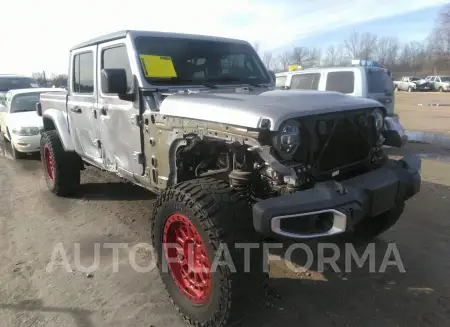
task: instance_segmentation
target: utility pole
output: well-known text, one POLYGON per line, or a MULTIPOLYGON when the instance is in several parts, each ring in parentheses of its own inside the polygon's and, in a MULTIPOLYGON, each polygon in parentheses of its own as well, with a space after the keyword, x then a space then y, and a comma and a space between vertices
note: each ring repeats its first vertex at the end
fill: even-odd
POLYGON ((43 76, 44 84, 45 88, 47 86, 47 82, 46 78, 45 71, 43 71, 43 76))

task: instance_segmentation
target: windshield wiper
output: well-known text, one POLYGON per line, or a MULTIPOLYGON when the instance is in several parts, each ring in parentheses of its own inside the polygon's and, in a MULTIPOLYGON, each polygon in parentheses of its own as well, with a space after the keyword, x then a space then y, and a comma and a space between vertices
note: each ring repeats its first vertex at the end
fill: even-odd
POLYGON ((224 76, 225 77, 210 78, 205 80, 208 82, 238 82, 241 84, 246 84, 250 85, 254 87, 263 87, 266 85, 257 83, 245 81, 241 79, 236 77, 232 77, 224 76))
POLYGON ((152 78, 152 82, 158 83, 175 84, 175 85, 180 84, 187 83, 197 85, 201 85, 210 88, 214 89, 218 87, 215 84, 205 83, 201 81, 190 79, 185 79, 177 77, 171 77, 169 78, 152 78))

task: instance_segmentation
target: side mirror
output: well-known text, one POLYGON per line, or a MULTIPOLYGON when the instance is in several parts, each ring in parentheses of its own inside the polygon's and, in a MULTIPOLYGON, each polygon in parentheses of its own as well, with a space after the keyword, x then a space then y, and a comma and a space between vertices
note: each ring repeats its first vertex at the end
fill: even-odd
POLYGON ((39 117, 42 117, 42 107, 40 102, 39 102, 37 103, 36 104, 36 112, 39 117))
POLYGON ((123 95, 127 93, 128 86, 127 85, 127 80, 126 73, 125 69, 102 69, 101 76, 101 89, 104 94, 112 94, 123 95))

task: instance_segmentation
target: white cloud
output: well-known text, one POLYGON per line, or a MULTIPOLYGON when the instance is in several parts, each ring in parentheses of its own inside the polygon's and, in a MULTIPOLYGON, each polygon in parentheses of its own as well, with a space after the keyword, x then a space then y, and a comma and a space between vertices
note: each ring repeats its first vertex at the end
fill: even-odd
POLYGON ((109 0, 78 0, 74 1, 62 0, 7 0, 2 6, 2 16, 0 20, 0 30, 2 35, 0 49, 0 73, 18 73, 29 74, 33 71, 66 72, 68 59, 68 49, 75 44, 102 34, 124 29, 137 29, 201 34, 231 37, 252 41, 259 41, 263 49, 271 49, 290 44, 296 40, 330 30, 380 18, 394 16, 449 2, 446 0, 359 0, 355 1, 341 0, 316 0, 312 1, 284 0, 273 1, 267 0, 229 0, 219 3, 213 0, 193 0, 189 1, 177 0, 156 1, 148 0, 131 0, 114 2, 109 0))

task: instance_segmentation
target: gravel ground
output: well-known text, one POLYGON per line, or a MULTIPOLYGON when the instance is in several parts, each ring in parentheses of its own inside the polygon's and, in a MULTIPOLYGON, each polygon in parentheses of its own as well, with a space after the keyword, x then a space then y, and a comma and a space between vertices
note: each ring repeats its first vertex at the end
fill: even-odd
MULTIPOLYGON (((80 244, 82 264, 89 267, 94 257, 94 244, 121 242, 131 245, 149 240, 148 218, 153 199, 152 194, 135 186, 121 182, 109 174, 90 169, 82 173, 83 195, 77 198, 57 198, 46 190, 39 159, 33 157, 15 162, 11 158, 7 146, 0 158, 0 294, 0 326, 92 327, 111 326, 146 327, 185 326, 169 302, 155 270, 141 274, 130 267, 128 250, 119 250, 119 272, 112 272, 112 250, 101 248, 99 267, 91 276, 74 268, 70 273, 62 266, 57 266, 50 272, 46 271, 56 244, 61 243, 72 269, 77 259, 74 244, 80 244)), ((450 219, 450 152, 437 147, 414 144, 402 150, 388 149, 394 157, 409 151, 420 153, 423 158, 423 181, 421 194, 409 201, 401 221, 376 241, 376 269, 378 270, 390 243, 395 242, 406 271, 402 273, 394 266, 389 266, 385 273, 369 273, 367 265, 347 273, 338 273, 328 269, 322 273, 313 269, 299 273, 289 271, 284 261, 272 261, 270 286, 273 294, 268 308, 248 318, 242 326, 325 326, 450 326, 450 219)), ((150 255, 148 251, 142 250, 136 256, 139 265, 147 263, 150 255)), ((300 252, 293 255, 292 264, 303 265, 305 259, 300 252)), ((340 259, 337 266, 343 269, 345 260, 340 259)), ((272 252, 272 259, 276 259, 280 252, 272 252)), ((336 243, 343 249, 343 243, 337 238, 336 243)), ((310 246, 315 250, 317 243, 311 242, 310 246)))
POLYGON ((450 136, 450 93, 422 92, 411 93, 405 92, 396 92, 395 97, 395 112, 399 115, 401 123, 407 130, 429 132, 450 136), (440 104, 441 106, 426 106, 428 104, 440 104), (423 104, 424 106, 418 106, 418 104, 423 104), (444 103, 448 106, 442 106, 444 103))

